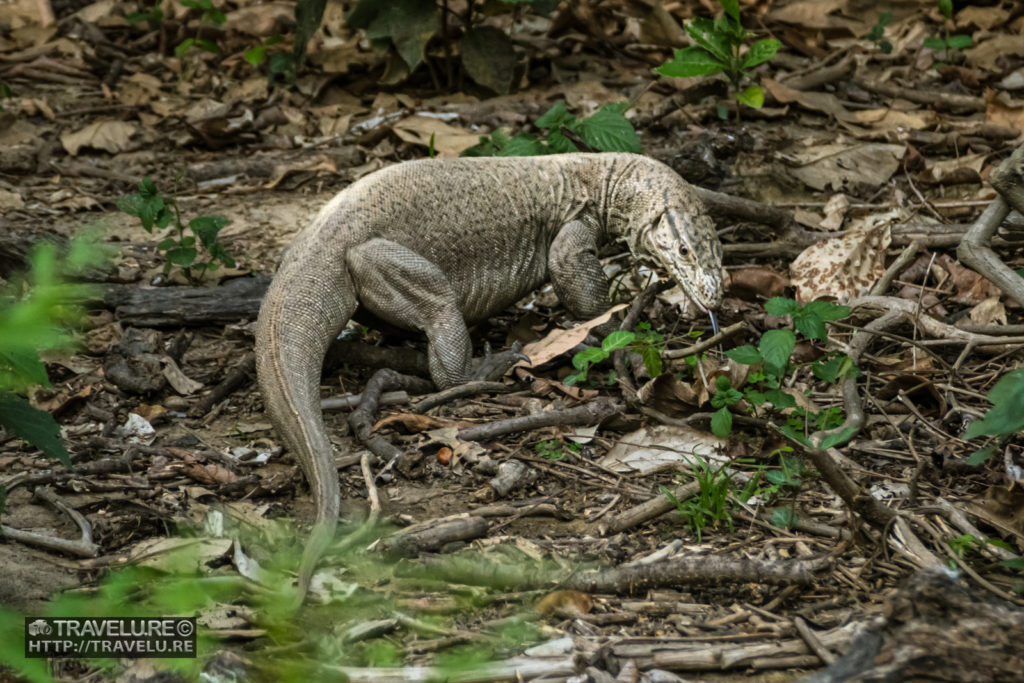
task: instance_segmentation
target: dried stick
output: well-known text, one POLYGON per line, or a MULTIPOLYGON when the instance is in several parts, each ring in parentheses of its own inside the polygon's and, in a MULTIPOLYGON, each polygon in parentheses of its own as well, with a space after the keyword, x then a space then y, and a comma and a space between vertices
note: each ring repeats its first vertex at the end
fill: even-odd
POLYGON ((601 421, 622 410, 620 405, 608 399, 599 399, 582 405, 562 410, 544 412, 532 415, 512 418, 461 430, 457 434, 458 438, 465 441, 474 441, 490 439, 512 433, 532 430, 550 426, 563 425, 591 425, 601 421))

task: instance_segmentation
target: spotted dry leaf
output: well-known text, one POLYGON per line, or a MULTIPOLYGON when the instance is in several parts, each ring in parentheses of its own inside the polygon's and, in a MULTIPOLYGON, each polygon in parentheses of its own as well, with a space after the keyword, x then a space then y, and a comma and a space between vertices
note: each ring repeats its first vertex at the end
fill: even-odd
POLYGON ((891 242, 891 226, 898 215, 898 211, 894 211, 867 217, 854 223, 845 235, 818 243, 808 248, 795 259, 790 268, 790 275, 797 292, 797 299, 803 303, 830 296, 843 303, 867 292, 870 288, 885 272, 885 250, 891 242))

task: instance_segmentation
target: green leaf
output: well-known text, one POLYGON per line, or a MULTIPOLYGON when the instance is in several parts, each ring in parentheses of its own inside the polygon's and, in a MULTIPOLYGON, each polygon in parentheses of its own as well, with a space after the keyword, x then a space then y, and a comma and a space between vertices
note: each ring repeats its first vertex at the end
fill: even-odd
POLYGON ((727 438, 731 432, 732 428, 733 420, 732 416, 728 408, 723 406, 716 411, 713 415, 710 424, 712 433, 721 438, 727 438))
POLYGON ((548 135, 546 142, 543 150, 545 154, 558 154, 580 152, 576 145, 558 130, 552 130, 548 135))
POLYGON ((823 440, 820 446, 822 450, 836 446, 845 443, 857 433, 858 429, 857 427, 849 427, 839 432, 830 435, 823 440))
POLYGON ((796 402, 794 397, 787 392, 780 389, 769 389, 764 392, 765 399, 777 408, 791 408, 796 407, 796 402))
POLYGON ((763 405, 767 399, 764 393, 748 387, 744 391, 744 395, 747 401, 756 406, 763 405))
POLYGON ((384 32, 392 41, 399 55, 408 67, 410 72, 414 71, 424 58, 426 44, 440 28, 438 7, 434 0, 392 0, 380 17, 375 20, 373 25, 367 29, 367 34, 384 32))
POLYGON ((948 19, 952 18, 953 10, 953 5, 952 0, 939 0, 938 5, 939 10, 942 15, 948 19))
MULTIPOLYGON (((163 197, 155 193, 155 187, 152 194, 146 191, 121 197, 117 202, 118 209, 129 215, 139 218, 144 229, 148 232, 152 232, 153 227, 159 223, 165 208, 165 203, 163 197)), ((165 223, 158 227, 167 227, 165 223)), ((144 186, 140 184, 140 191, 144 186)), ((152 180, 148 185, 152 186, 152 180)))
POLYGON ((965 432, 964 438, 969 439, 982 435, 1012 435, 1024 428, 1024 411, 1020 408, 1024 403, 1024 368, 1018 368, 1005 375, 988 393, 988 398, 994 404, 982 420, 973 422, 965 432))
POLYGON ((932 36, 924 39, 923 43, 923 47, 938 51, 939 50, 946 50, 947 45, 944 39, 932 36))
POLYGON ((804 310, 793 314, 793 323, 795 328, 802 334, 809 339, 827 339, 827 328, 824 321, 817 315, 804 310))
POLYGON ((779 428, 781 432, 791 439, 799 443, 808 448, 813 448, 812 444, 802 432, 795 429, 790 425, 786 424, 779 428))
POLYGON ((195 42, 193 38, 187 38, 181 43, 176 47, 174 53, 176 58, 181 59, 191 48, 195 42))
MULTIPOLYGON (((293 53, 297 64, 303 63, 309 42, 320 25, 326 5, 326 0, 298 0, 295 11, 296 26, 293 53)), ((371 0, 362 0, 346 18, 346 23, 350 23, 350 18, 364 5, 380 4, 371 0)), ((355 24, 349 24, 359 29, 355 24)))
POLYGON ((223 24, 226 20, 226 16, 225 13, 218 9, 214 8, 213 9, 209 9, 204 12, 204 17, 208 20, 217 25, 223 24))
POLYGON ((35 408, 25 399, 10 393, 0 392, 0 425, 7 431, 42 451, 46 456, 60 460, 67 467, 71 468, 70 457, 60 436, 60 428, 50 413, 35 408))
POLYGON ((521 133, 509 139, 502 149, 498 152, 498 156, 531 156, 545 154, 545 149, 535 136, 525 133, 521 133))
POLYGON ((714 23, 704 18, 698 18, 685 26, 686 31, 697 44, 724 65, 729 65, 732 60, 731 52, 727 34, 716 32, 714 23))
POLYGON ((196 39, 195 44, 196 46, 205 51, 212 54, 221 54, 221 48, 213 41, 202 39, 196 39))
POLYGON ((209 251, 212 258, 220 262, 228 268, 235 268, 236 264, 235 260, 228 253, 222 244, 218 242, 210 246, 209 251))
POLYGON ((191 267, 195 260, 198 251, 193 247, 182 247, 178 246, 168 250, 166 256, 168 263, 185 268, 191 267))
POLYGON ((771 524, 782 529, 790 529, 796 520, 796 515, 792 509, 793 508, 775 508, 772 513, 771 518, 771 524))
POLYGON ((672 60, 655 69, 658 74, 671 77, 692 77, 719 73, 726 70, 727 65, 704 49, 695 45, 676 51, 672 60))
POLYGON ((615 104, 604 106, 589 117, 583 120, 581 126, 582 137, 589 145, 603 152, 621 152, 642 153, 643 149, 636 132, 632 125, 615 104))
POLYGON ((752 44, 744 57, 741 68, 746 70, 765 62, 771 59, 778 51, 782 47, 782 43, 778 40, 774 39, 763 39, 752 44))
POLYGON ((994 453, 995 445, 993 444, 978 450, 971 454, 966 460, 966 464, 973 466, 977 466, 982 464, 988 460, 994 453))
POLYGON ((45 365, 40 359, 37 351, 33 349, 0 348, 0 391, 11 390, 22 391, 31 385, 51 386, 46 370, 45 365))
POLYGON ((973 44, 972 37, 968 35, 958 34, 949 37, 946 41, 950 49, 960 49, 968 47, 973 44))
POLYGON ((611 333, 603 340, 601 348, 606 354, 612 351, 626 347, 634 341, 636 336, 633 332, 629 331, 619 330, 611 333))
POLYGON ((608 356, 607 352, 600 348, 594 347, 589 347, 578 352, 573 356, 572 363, 577 369, 584 370, 590 363, 598 363, 606 359, 608 356))
POLYGON ((840 368, 844 361, 844 357, 837 357, 824 361, 816 362, 812 364, 812 371, 816 378, 829 383, 834 383, 838 380, 840 368))
POLYGON ((762 109, 764 101, 764 94, 760 86, 753 85, 738 93, 736 97, 737 101, 744 105, 754 109, 762 109))
POLYGON ((782 317, 781 316, 789 315, 800 309, 800 305, 794 300, 782 297, 773 297, 766 302, 764 307, 766 312, 770 315, 782 317))
POLYGON ((641 354, 644 365, 648 373, 652 378, 660 376, 663 370, 662 361, 658 349, 651 345, 646 345, 641 354))
POLYGON ((762 362, 763 359, 759 351, 754 347, 750 345, 746 345, 731 349, 725 352, 730 359, 738 363, 746 365, 753 365, 762 362))
POLYGON ((766 331, 760 340, 759 350, 765 362, 766 370, 772 370, 777 377, 782 375, 795 347, 796 339, 792 330, 786 329, 766 331))
POLYGON ((263 63, 266 58, 266 47, 263 45, 259 45, 245 51, 243 55, 246 62, 253 66, 257 66, 263 63))
MULTIPOLYGON (((209 248, 217 241, 217 237, 221 229, 229 223, 229 218, 219 215, 212 216, 204 216, 193 219, 189 222, 189 227, 192 231, 199 239, 203 246, 209 248)), ((183 246, 191 246, 187 244, 183 242, 183 246)))
POLYGON ((818 316, 827 321, 831 321, 843 319, 850 315, 851 311, 850 307, 844 305, 840 305, 827 301, 814 301, 804 305, 804 311, 818 316))
POLYGON ((727 15, 733 19, 736 23, 740 23, 740 13, 739 0, 719 0, 719 3, 727 15))
POLYGON ((468 29, 459 42, 459 49, 462 63, 468 75, 477 83, 501 95, 507 94, 513 82, 516 58, 512 42, 504 31, 492 26, 478 26, 468 29))
POLYGON ((577 120, 576 116, 568 113, 565 102, 560 101, 554 105, 544 114, 537 120, 535 124, 538 128, 551 130, 552 129, 556 130, 563 125, 570 128, 575 127, 577 120))

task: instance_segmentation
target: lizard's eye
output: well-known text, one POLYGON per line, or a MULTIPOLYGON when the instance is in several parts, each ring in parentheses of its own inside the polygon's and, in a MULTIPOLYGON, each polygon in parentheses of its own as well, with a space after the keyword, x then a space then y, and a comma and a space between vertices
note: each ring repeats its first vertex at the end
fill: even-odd
POLYGON ((686 258, 689 254, 689 248, 684 244, 680 245, 678 250, 680 255, 686 258))

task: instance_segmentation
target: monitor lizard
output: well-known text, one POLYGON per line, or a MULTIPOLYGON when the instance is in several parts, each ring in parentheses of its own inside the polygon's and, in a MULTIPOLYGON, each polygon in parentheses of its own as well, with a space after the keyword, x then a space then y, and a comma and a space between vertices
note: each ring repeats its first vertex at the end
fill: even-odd
POLYGON ((419 160, 389 166, 352 184, 333 198, 288 249, 262 303, 255 331, 257 375, 266 410, 281 439, 299 462, 312 491, 316 512, 315 523, 299 568, 299 600, 306 594, 314 568, 333 535, 339 513, 340 489, 334 455, 320 411, 320 378, 325 351, 360 306, 390 325, 427 333, 430 377, 441 390, 464 382, 473 376, 468 325, 488 318, 550 281, 558 298, 571 314, 586 320, 606 311, 609 285, 598 258, 598 247, 611 240, 623 239, 634 257, 665 269, 698 306, 709 313, 719 306, 722 295, 722 249, 714 226, 692 186, 661 162, 638 154, 607 153, 419 160))

